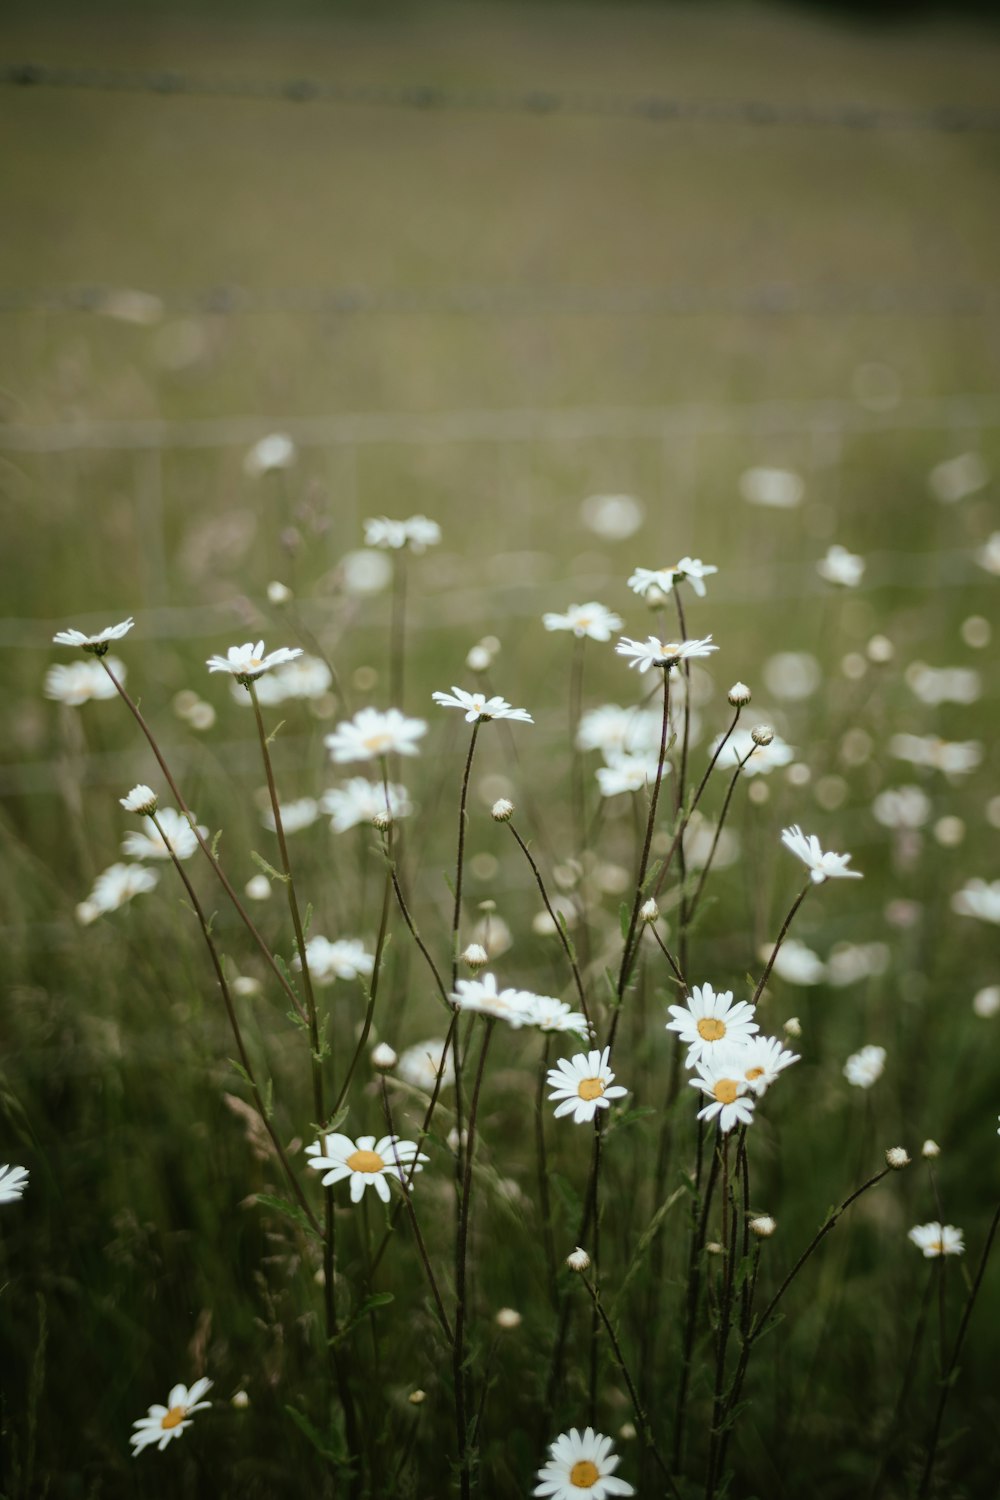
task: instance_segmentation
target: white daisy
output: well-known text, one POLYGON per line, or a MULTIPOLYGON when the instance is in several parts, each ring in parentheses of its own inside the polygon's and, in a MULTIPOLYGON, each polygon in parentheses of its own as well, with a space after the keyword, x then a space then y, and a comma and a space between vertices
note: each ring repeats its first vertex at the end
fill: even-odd
POLYGON ((479 692, 469 693, 454 685, 451 694, 432 692, 432 699, 441 706, 458 708, 465 713, 466 722, 473 723, 497 719, 506 719, 534 723, 532 716, 525 709, 515 709, 500 696, 487 697, 479 692))
POLYGON ((876 796, 872 805, 873 815, 880 825, 894 829, 899 828, 916 829, 926 824, 931 814, 933 804, 921 788, 915 785, 905 785, 900 787, 885 789, 876 796))
POLYGON ((96 879, 90 895, 77 908, 76 914, 79 921, 86 925, 94 921, 99 916, 118 909, 138 895, 153 890, 159 881, 159 873, 141 865, 115 863, 100 874, 96 879))
POLYGON ((852 554, 839 544, 834 544, 829 549, 825 557, 816 564, 816 571, 824 580, 837 586, 848 588, 858 586, 865 570, 865 562, 862 557, 852 554))
POLYGON ((537 1497, 546 1497, 550 1500, 609 1500, 616 1496, 630 1496, 635 1494, 634 1487, 614 1475, 620 1460, 613 1452, 612 1440, 588 1426, 582 1434, 575 1428, 559 1436, 549 1447, 549 1457, 536 1476, 539 1482, 533 1493, 537 1497))
POLYGON ((624 708, 614 704, 606 704, 585 712, 579 722, 576 741, 577 748, 583 751, 599 750, 610 764, 617 755, 655 752, 659 744, 662 720, 661 711, 636 707, 624 708))
POLYGON ((550 612, 543 615, 543 627, 550 632, 571 631, 577 639, 589 638, 599 642, 606 642, 610 640, 612 633, 620 629, 623 622, 620 616, 609 610, 603 605, 594 601, 581 605, 572 604, 565 614, 550 612))
POLYGON ((378 1140, 373 1136, 362 1136, 355 1142, 343 1134, 333 1133, 306 1147, 306 1153, 310 1158, 307 1165, 324 1173, 321 1181, 325 1188, 349 1178, 351 1201, 359 1202, 366 1188, 372 1185, 383 1202, 389 1203, 390 1189, 385 1177, 394 1176, 401 1181, 409 1181, 429 1158, 419 1151, 416 1144, 389 1134, 378 1140))
MULTIPOLYGON (((731 770, 743 762, 743 776, 769 774, 772 770, 786 766, 794 760, 795 750, 776 735, 765 745, 754 742, 751 729, 736 729, 728 737, 715 762, 715 770, 731 770)), ((713 756, 726 736, 718 735, 709 746, 709 754, 713 756)))
POLYGON ((926 1224, 915 1226, 908 1231, 908 1239, 921 1250, 925 1258, 930 1258, 963 1254, 965 1249, 963 1231, 951 1225, 943 1225, 939 1222, 934 1221, 926 1224))
POLYGON ((225 657, 216 655, 206 660, 210 672, 228 672, 239 680, 247 680, 258 677, 262 673, 290 662, 303 654, 301 648, 279 648, 269 653, 265 652, 263 640, 256 643, 250 642, 229 648, 225 657))
POLYGON ((844 1077, 854 1086, 867 1089, 873 1086, 883 1074, 886 1056, 886 1049, 877 1045, 867 1045, 847 1059, 843 1069, 844 1077))
POLYGON ((827 979, 833 987, 845 987, 866 978, 883 974, 887 971, 891 957, 890 949, 885 943, 851 944, 842 942, 833 946, 827 961, 827 979))
MULTIPOLYGON (((106 700, 117 696, 117 688, 106 670, 96 662, 84 659, 65 664, 56 664, 49 668, 44 679, 43 691, 47 698, 75 707, 93 700, 106 700)), ((127 674, 124 664, 116 657, 107 655, 106 664, 119 683, 124 683, 127 674)))
MULTIPOLYGON (((311 826, 319 815, 319 805, 315 799, 305 796, 285 804, 279 804, 283 829, 286 834, 291 834, 311 826)), ((264 826, 272 831, 277 831, 273 810, 269 808, 263 812, 261 820, 264 826)))
POLYGON ((422 553, 427 547, 439 544, 441 540, 441 531, 438 524, 422 515, 416 515, 406 520, 394 520, 384 516, 366 519, 364 523, 365 531, 365 546, 396 550, 409 546, 414 553, 422 553))
MULTIPOLYGON (((157 813, 157 820, 163 830, 163 835, 151 821, 141 830, 129 831, 122 842, 121 853, 129 859, 170 859, 172 851, 180 861, 189 858, 198 847, 198 839, 187 817, 171 808, 162 808, 157 813)), ((198 825, 198 831, 203 839, 207 838, 208 828, 198 825)))
POLYGON ((980 878, 973 878, 967 881, 966 885, 952 896, 951 903, 952 908, 957 914, 974 917, 993 924, 1000 924, 1000 880, 989 883, 980 878))
MULTIPOLYGON (((306 955, 310 976, 319 985, 332 984, 336 979, 351 980, 370 977, 374 969, 374 956, 368 953, 360 939, 341 939, 332 942, 320 934, 307 939, 306 955)), ((297 954, 293 961, 294 968, 301 969, 301 959, 297 954)))
POLYGON ((370 824, 374 818, 385 815, 388 807, 389 816, 394 820, 409 816, 413 809, 405 788, 401 785, 370 782, 365 777, 355 777, 325 792, 320 799, 320 810, 331 817, 331 830, 339 833, 361 824, 370 824))
POLYGON ((332 734, 325 736, 324 742, 334 762, 345 763, 377 759, 390 754, 415 755, 419 753, 415 742, 427 732, 426 721, 406 717, 397 709, 391 708, 384 712, 369 707, 359 711, 352 720, 341 722, 332 734))
POLYGON ((739 1065, 743 1066, 743 1074, 753 1093, 761 1098, 784 1069, 800 1060, 799 1056, 786 1049, 778 1038, 759 1035, 748 1038, 740 1050, 739 1065))
MULTIPOLYGON (((796 939, 787 937, 779 948, 772 967, 774 973, 786 982, 801 985, 814 985, 822 982, 826 974, 826 966, 817 954, 796 939)), ((767 962, 774 950, 774 943, 762 945, 757 951, 762 962, 767 962)))
MULTIPOLYGON (((315 700, 321 698, 332 685, 332 673, 327 664, 319 657, 303 654, 296 659, 277 667, 259 680, 255 687, 261 705, 274 706, 289 700, 315 700)), ((234 700, 243 705, 249 704, 249 695, 241 691, 239 681, 234 681, 232 688, 234 700)))
POLYGON ((896 734, 889 739, 889 752, 896 758, 907 760, 916 765, 940 771, 949 778, 970 773, 981 764, 984 747, 978 742, 948 742, 934 736, 917 736, 909 734, 896 734))
POLYGON ((20 1200, 28 1182, 29 1170, 23 1167, 4 1164, 0 1168, 0 1203, 7 1203, 20 1200))
POLYGON ((783 844, 809 867, 811 879, 815 883, 822 883, 829 878, 863 878, 861 872, 846 869, 852 855, 823 851, 815 835, 804 835, 798 824, 782 831, 781 838, 783 844))
POLYGON ((157 805, 157 795, 151 788, 144 784, 137 784, 128 794, 125 798, 119 798, 120 805, 127 811, 139 813, 147 816, 156 811, 157 805))
POLYGON ((705 564, 699 559, 684 557, 675 564, 654 570, 637 567, 628 580, 628 587, 642 597, 648 597, 651 591, 657 590, 664 595, 669 594, 675 584, 686 579, 699 597, 705 597, 706 591, 704 579, 718 572, 717 566, 705 564))
POLYGON ((752 1124, 755 1106, 754 1096, 746 1076, 746 1066, 743 1048, 731 1046, 699 1058, 695 1066, 698 1076, 687 1081, 691 1086, 700 1089, 711 1101, 698 1112, 698 1120, 717 1119, 722 1133, 726 1134, 738 1124, 747 1125, 752 1124))
POLYGON ((641 674, 654 666, 670 669, 680 661, 707 656, 719 648, 712 643, 712 636, 701 639, 694 639, 681 642, 663 642, 650 634, 645 643, 624 636, 615 647, 616 653, 633 659, 628 663, 630 667, 637 667, 641 674))
POLYGON ((626 1095, 628 1090, 618 1085, 612 1086, 615 1075, 609 1066, 610 1049, 606 1046, 603 1051, 597 1050, 575 1054, 571 1060, 560 1059, 554 1068, 547 1072, 547 1085, 553 1091, 548 1095, 550 1103, 558 1103, 554 1113, 556 1118, 572 1113, 575 1124, 592 1122, 598 1108, 607 1109, 611 1099, 626 1095))
POLYGON ((918 699, 927 706, 936 707, 946 703, 971 704, 978 700, 982 693, 982 681, 979 673, 973 669, 960 667, 935 668, 919 661, 913 661, 906 669, 904 675, 907 685, 918 699))
POLYGON ((673 1005, 667 1008, 674 1019, 666 1023, 666 1029, 677 1032, 681 1041, 689 1045, 686 1067, 694 1067, 698 1061, 712 1053, 721 1045, 747 1041, 760 1028, 754 1019, 755 1008, 750 1002, 742 1001, 734 1003, 732 991, 716 993, 710 983, 692 988, 686 1007, 673 1005))
POLYGON ((589 1037, 589 1028, 585 1017, 581 1012, 573 1011, 569 1005, 553 997, 541 996, 522 991, 522 1000, 530 1023, 546 1033, 573 1032, 582 1037, 589 1037))
POLYGON ((453 1057, 443 1038, 432 1038, 410 1046, 400 1055, 396 1071, 398 1076, 413 1087, 431 1093, 436 1085, 438 1074, 441 1073, 441 1087, 451 1087, 455 1081, 453 1057))
POLYGON ((135 1430, 130 1436, 134 1456, 154 1443, 161 1452, 172 1439, 177 1438, 191 1423, 191 1418, 196 1411, 209 1408, 211 1403, 202 1399, 214 1382, 203 1376, 188 1389, 184 1384, 177 1384, 170 1390, 167 1406, 157 1405, 150 1406, 147 1417, 136 1420, 133 1424, 135 1430))
POLYGON ((610 797, 624 793, 635 793, 656 781, 658 769, 661 777, 671 770, 670 762, 665 758, 661 770, 658 752, 653 754, 631 755, 621 754, 614 757, 609 765, 598 768, 595 773, 602 797, 610 797))
POLYGON ((88 635, 74 628, 57 632, 53 637, 54 643, 80 648, 87 652, 97 656, 103 656, 107 653, 110 641, 122 639, 134 626, 134 619, 130 617, 118 624, 105 627, 102 631, 92 635, 88 635))
POLYGON ((477 978, 456 980, 455 990, 450 996, 451 1001, 458 1010, 479 1013, 495 1019, 503 1019, 515 1030, 532 1023, 528 1002, 534 998, 529 993, 510 988, 498 991, 496 977, 490 973, 486 973, 477 978))

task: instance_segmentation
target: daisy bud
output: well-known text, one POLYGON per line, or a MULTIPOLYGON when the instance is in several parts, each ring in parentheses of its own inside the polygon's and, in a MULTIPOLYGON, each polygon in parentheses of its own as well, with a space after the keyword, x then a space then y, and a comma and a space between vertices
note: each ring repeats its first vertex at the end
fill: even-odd
POLYGON ((151 788, 144 784, 139 784, 130 791, 127 797, 119 799, 120 803, 125 810, 147 816, 151 816, 156 812, 158 803, 157 795, 151 788))
POLYGON ((291 589, 279 581, 271 581, 267 586, 267 599, 273 606, 282 606, 288 604, 293 596, 291 589))
POLYGON ((509 822, 514 812, 514 806, 512 802, 505 798, 500 798, 493 805, 491 812, 492 820, 502 823, 509 822))
POLYGON ((939 1157, 941 1148, 933 1139, 927 1139, 923 1144, 921 1151, 922 1157, 926 1159, 933 1159, 939 1157))
POLYGON ((887 1149, 885 1153, 886 1161, 889 1167, 895 1170, 900 1170, 909 1165, 911 1160, 904 1147, 893 1147, 887 1149))
POLYGON ((232 1396, 230 1405, 239 1410, 244 1410, 249 1406, 250 1402, 247 1392, 243 1390, 239 1390, 232 1396))
POLYGON ((748 1226, 751 1232, 760 1238, 766 1238, 772 1236, 777 1228, 776 1222, 771 1216, 763 1215, 751 1219, 748 1226))
POLYGON ((426 1399, 426 1394, 423 1390, 418 1388, 411 1392, 407 1398, 410 1404, 414 1406, 420 1406, 426 1399))
POLYGON ((481 944, 475 943, 470 943, 461 955, 461 959, 474 974, 483 968, 488 963, 488 955, 485 948, 481 944))
POLYGON ((252 976, 237 976, 232 980, 231 987, 233 993, 243 998, 254 997, 260 993, 261 987, 259 980, 252 976))
POLYGON ((584 1273, 591 1267, 591 1260, 587 1252, 580 1247, 576 1247, 574 1251, 566 1258, 566 1264, 573 1271, 579 1273, 584 1273))
POLYGON ((788 1018, 784 1024, 783 1029, 787 1036, 791 1038, 796 1039, 800 1037, 802 1033, 801 1023, 796 1016, 788 1018))
POLYGON ((766 747, 772 743, 774 736, 773 730, 770 726, 764 725, 759 725, 751 728, 751 737, 755 745, 762 747, 766 747))
POLYGON ((372 1049, 371 1056, 372 1067, 381 1072, 386 1072, 391 1070, 395 1067, 398 1060, 396 1052, 386 1043, 380 1042, 372 1049))
POLYGON ((717 1256, 724 1254, 724 1248, 722 1244, 718 1242, 712 1241, 706 1243, 704 1247, 706 1254, 717 1256))
POLYGON ((639 916, 644 923, 651 924, 656 922, 660 915, 659 909, 655 900, 651 898, 640 906, 639 916))
POLYGON ((751 700, 751 691, 743 682, 736 682, 729 690, 728 695, 728 700, 731 706, 738 707, 746 706, 751 700))
POLYGON ((522 1316, 516 1309, 505 1307, 498 1310, 495 1316, 495 1322, 502 1330, 513 1330, 519 1327, 522 1321, 522 1316))
POLYGON ((381 810, 372 817, 372 824, 379 832, 386 832, 392 826, 392 819, 389 813, 385 810, 381 810))
POLYGON ((621 1440, 626 1441, 630 1441, 635 1439, 637 1432, 635 1425, 631 1422, 627 1421, 620 1427, 618 1435, 621 1440))

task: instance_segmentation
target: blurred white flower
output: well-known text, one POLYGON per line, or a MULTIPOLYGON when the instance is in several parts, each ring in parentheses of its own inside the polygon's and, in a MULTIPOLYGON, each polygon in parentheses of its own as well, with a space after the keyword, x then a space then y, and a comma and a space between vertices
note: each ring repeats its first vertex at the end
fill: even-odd
POLYGON ((740 477, 739 486, 742 497, 750 503, 766 507, 788 509, 797 507, 804 497, 805 485, 801 475, 793 471, 771 467, 754 467, 744 471, 740 477))
POLYGON ((20 1200, 28 1183, 29 1170, 18 1165, 3 1164, 0 1168, 0 1204, 14 1202, 20 1200))
POLYGON ((634 534, 641 526, 645 513, 643 505, 635 497, 625 494, 597 494, 586 498, 581 504, 580 513, 583 524, 595 534, 609 540, 622 540, 634 534))
POLYGON ((684 580, 688 581, 697 596, 706 597, 705 579, 719 571, 715 565, 704 564, 701 560, 685 556, 676 563, 659 569, 636 568, 628 580, 628 587, 641 597, 649 596, 651 590, 664 595, 669 594, 674 586, 684 580))
MULTIPOLYGON (((766 745, 755 742, 751 729, 736 728, 728 738, 715 763, 715 770, 731 770, 743 762, 743 776, 767 775, 774 769, 786 766, 794 760, 795 750, 776 735, 766 745)), ((709 747, 709 756, 714 755, 725 736, 720 734, 713 741, 709 747)))
POLYGON ((937 706, 944 703, 972 704, 981 696, 981 680, 978 672, 970 668, 933 668, 920 661, 915 661, 906 668, 904 675, 907 684, 920 701, 929 706, 937 706))
POLYGON ((269 472, 283 470, 293 466, 297 457, 296 447, 290 436, 284 433, 278 432, 264 436, 247 451, 243 462, 244 470, 247 475, 255 478, 269 472))
POLYGON ((964 887, 953 895, 951 902, 952 908, 957 914, 974 917, 993 924, 1000 924, 1000 880, 989 883, 977 876, 967 881, 964 887))
MULTIPOLYGON (((148 821, 141 831, 132 830, 127 833, 121 845, 121 853, 129 859, 171 859, 171 850, 180 861, 189 858, 198 847, 198 839, 188 817, 166 806, 158 811, 157 818, 160 828, 148 821)), ((208 834, 208 828, 198 825, 198 832, 204 840, 208 834)))
POLYGON ((119 799, 120 804, 127 812, 136 812, 147 816, 156 811, 157 803, 157 795, 151 788, 144 784, 138 784, 130 791, 126 797, 119 799))
POLYGON ((587 711, 580 717, 576 741, 577 748, 584 751, 599 750, 610 764, 618 754, 639 754, 658 751, 662 720, 661 711, 637 707, 624 708, 613 704, 606 704, 587 711))
MULTIPOLYGON (((332 684, 332 673, 326 663, 319 658, 301 653, 296 660, 287 662, 270 672, 256 683, 256 691, 259 702, 266 706, 273 706, 289 700, 314 700, 323 696, 332 684)), ((249 705, 249 696, 241 690, 237 681, 232 684, 233 698, 240 704, 249 705)))
POLYGON ((335 788, 328 789, 320 799, 320 809, 331 818, 331 831, 341 833, 361 824, 368 824, 387 813, 392 820, 408 816, 414 811, 405 788, 398 784, 369 782, 365 777, 354 777, 335 788))
POLYGON ((905 733, 893 735, 889 742, 889 752, 896 758, 907 760, 918 766, 939 770, 949 778, 970 773, 978 767, 982 759, 982 745, 978 742, 948 742, 934 736, 917 736, 905 733))
MULTIPOLYGON (((332 984, 336 979, 351 980, 370 977, 374 968, 374 957, 366 951, 360 939, 339 939, 332 942, 322 935, 315 935, 306 941, 306 957, 310 975, 318 985, 332 984)), ((301 969, 301 959, 297 953, 292 964, 297 969, 301 969)))
POLYGON ((857 587, 860 583, 866 566, 863 557, 852 554, 839 544, 834 544, 829 549, 825 557, 816 564, 816 571, 824 580, 837 586, 848 588, 857 587))
POLYGON ((827 980, 833 987, 842 988, 869 977, 876 977, 887 972, 891 956, 888 946, 881 942, 858 944, 842 942, 834 946, 827 958, 827 980))
MULTIPOLYGON (((776 955, 772 971, 788 983, 809 986, 823 982, 826 974, 826 966, 818 955, 797 939, 786 937, 776 955)), ((759 947, 758 955, 765 964, 773 951, 774 944, 764 944, 759 947)))
POLYGON ((154 1405, 148 1409, 148 1415, 133 1422, 134 1431, 130 1436, 134 1458, 149 1445, 156 1444, 159 1451, 163 1451, 171 1440, 179 1437, 191 1424, 191 1417, 197 1411, 209 1408, 211 1403, 202 1399, 214 1382, 203 1376, 188 1389, 184 1384, 177 1384, 171 1389, 166 1406, 154 1405))
POLYGON ((110 625, 92 635, 88 635, 74 628, 70 628, 57 632, 53 637, 54 643, 79 648, 93 655, 102 656, 106 654, 111 641, 123 638, 134 627, 134 619, 130 617, 124 621, 114 625, 110 625))
POLYGON ((416 515, 405 520, 394 520, 384 516, 367 519, 364 523, 365 529, 364 541, 366 547, 399 550, 407 547, 415 553, 422 553, 428 547, 441 542, 441 531, 439 525, 422 515, 416 515))
POLYGON ((606 642, 610 640, 612 633, 620 629, 623 623, 621 617, 609 610, 603 605, 594 601, 581 605, 571 605, 565 614, 549 612, 542 617, 545 630, 552 632, 571 631, 577 639, 589 638, 599 642, 606 642))
POLYGON ((907 1237, 923 1254, 926 1259, 950 1255, 961 1255, 965 1249, 962 1231, 954 1226, 934 1221, 926 1224, 915 1226, 908 1231, 907 1237))
MULTIPOLYGON (((279 804, 283 829, 286 834, 291 834, 311 826, 316 820, 319 814, 319 806, 315 798, 305 797, 283 804, 279 804)), ((261 815, 262 825, 273 832, 277 829, 272 808, 267 808, 261 815)))
POLYGON ((777 700, 800 701, 814 694, 822 682, 822 673, 819 662, 810 653, 796 652, 781 652, 770 657, 764 662, 762 675, 769 691, 777 700))
POLYGON ((985 487, 989 480, 989 470, 981 454, 974 452, 965 452, 936 465, 928 474, 928 485, 932 495, 942 503, 953 504, 985 487))
POLYGON ((159 873, 142 865, 115 863, 98 875, 90 894, 77 908, 77 919, 86 926, 99 916, 117 910, 138 895, 151 891, 158 884, 159 873))
POLYGON ((266 593, 269 603, 276 607, 281 607, 289 603, 293 597, 293 592, 288 586, 278 580, 271 580, 267 586, 266 593))
POLYGON ((844 1076, 854 1086, 866 1089, 872 1087, 884 1072, 886 1051, 883 1047, 875 1045, 867 1045, 848 1058, 843 1069, 844 1076))
POLYGON ((972 1007, 975 1014, 982 1019, 988 1019, 1000 1013, 1000 986, 988 986, 979 990, 973 998, 972 1007))
POLYGON ((483 946, 491 958, 497 958, 510 949, 513 943, 513 938, 510 928, 503 918, 490 911, 477 921, 471 934, 472 940, 483 946))
MULTIPOLYGON (((609 765, 598 768, 595 773, 602 796, 607 798, 624 793, 635 793, 656 781, 659 762, 658 752, 651 755, 615 755, 609 765)), ((664 759, 661 775, 668 773, 671 769, 670 762, 664 759)))
POLYGON ((409 1047, 400 1055, 397 1068, 397 1075, 410 1085, 429 1093, 434 1089, 438 1073, 442 1072, 441 1086, 448 1087, 454 1085, 455 1077, 453 1059, 450 1049, 446 1052, 445 1039, 432 1038, 409 1047), (442 1058, 445 1066, 442 1071, 442 1058))
POLYGON ((267 876, 262 873, 258 873, 251 877, 245 885, 245 893, 251 900, 266 900, 272 895, 272 886, 267 876))
POLYGON ((916 829, 926 824, 930 817, 932 809, 930 800, 921 788, 915 785, 906 785, 893 789, 886 789, 876 796, 872 805, 873 815, 883 827, 916 829))
POLYGON ((441 706, 458 708, 464 712, 466 723, 472 723, 503 719, 534 723, 533 717, 524 709, 514 708, 500 696, 487 697, 480 692, 470 693, 454 685, 451 693, 432 692, 432 699, 441 706))
MULTIPOLYGON (((68 664, 55 664, 48 669, 44 681, 44 693, 47 698, 75 707, 92 700, 106 700, 117 696, 117 689, 106 671, 95 661, 79 660, 68 664)), ((118 682, 124 684, 126 677, 126 666, 118 659, 109 655, 106 659, 106 663, 118 682)))
POLYGON ((862 878, 861 872, 846 869, 852 855, 823 851, 815 835, 804 835, 798 824, 782 831, 781 842, 809 868, 813 882, 822 883, 829 878, 862 878))
POLYGON ((401 1182, 410 1183, 429 1158, 413 1143, 390 1134, 378 1140, 373 1136, 362 1136, 355 1141, 339 1132, 322 1136, 321 1140, 306 1147, 308 1166, 323 1173, 321 1182, 324 1187, 333 1186, 344 1180, 349 1180, 351 1201, 356 1204, 360 1201, 367 1187, 373 1187, 384 1204, 390 1202, 390 1191, 386 1176, 394 1176, 401 1182))
POLYGON ((692 639, 681 642, 662 642, 651 634, 644 643, 626 636, 622 638, 615 647, 616 654, 633 658, 629 662, 629 667, 637 667, 641 674, 653 666, 671 668, 681 661, 707 656, 719 648, 712 643, 712 636, 701 639, 692 639))
POLYGON ((721 1132, 727 1135, 737 1124, 749 1126, 753 1120, 755 1105, 755 1096, 745 1075, 744 1048, 730 1045, 699 1057, 695 1065, 697 1076, 688 1080, 689 1084, 708 1096, 710 1103, 698 1111, 698 1119, 707 1121, 717 1119, 721 1132))
POLYGON ((975 554, 975 560, 981 568, 995 575, 1000 575, 1000 530, 991 534, 983 545, 975 554))
POLYGON ((269 653, 265 652, 263 640, 256 643, 250 642, 228 648, 225 658, 217 655, 208 659, 206 663, 210 672, 227 672, 239 679, 255 678, 264 672, 292 661, 302 654, 301 648, 279 648, 269 653))
POLYGON ((370 549, 360 549, 348 553, 341 559, 340 569, 344 590, 348 595, 363 596, 379 593, 387 587, 392 578, 392 563, 382 552, 370 549))
POLYGON ((569 1005, 552 997, 535 995, 525 992, 525 1005, 531 1024, 546 1033, 571 1032, 586 1038, 590 1032, 583 1012, 573 1011, 569 1005))
POLYGON ((714 870, 729 868, 739 857, 740 845, 739 834, 725 826, 720 831, 696 810, 691 818, 683 840, 687 866, 689 871, 699 871, 705 868, 714 842, 715 848, 711 863, 714 870), (719 840, 715 844, 717 831, 719 840))
POLYGON ((419 753, 415 742, 427 732, 427 721, 405 717, 397 708, 382 712, 370 707, 359 711, 352 720, 341 722, 332 734, 325 736, 324 742, 333 760, 338 763, 372 760, 391 754, 414 756, 419 753))
POLYGON ((598 1109, 610 1108, 609 1100, 627 1095, 628 1089, 613 1083, 615 1076, 609 1065, 610 1049, 606 1048, 577 1054, 570 1059, 560 1059, 547 1075, 547 1085, 550 1089, 549 1102, 557 1105, 553 1113, 557 1119, 571 1113, 576 1124, 592 1122, 598 1109))

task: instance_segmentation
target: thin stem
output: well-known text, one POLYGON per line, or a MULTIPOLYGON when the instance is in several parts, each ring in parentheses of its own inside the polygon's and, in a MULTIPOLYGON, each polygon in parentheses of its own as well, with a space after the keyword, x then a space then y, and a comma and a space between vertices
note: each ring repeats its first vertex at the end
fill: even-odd
POLYGON ((654 898, 658 896, 666 879, 674 857, 693 814, 697 808, 713 771, 725 747, 737 726, 743 707, 737 707, 733 719, 717 745, 695 793, 691 806, 681 819, 678 826, 657 878, 653 893, 654 898))
POLYGON ((550 1296, 554 1308, 557 1304, 556 1271, 554 1240, 552 1228, 544 1122, 545 1091, 551 1040, 551 1036, 546 1033, 540 1061, 535 1096, 535 1125, 536 1155, 542 1234, 546 1263, 550 1296))
POLYGON ((553 923, 571 970, 581 1010, 586 1018, 591 1037, 594 1033, 585 994, 581 973, 572 947, 563 926, 553 908, 536 862, 530 852, 529 848, 511 822, 507 825, 530 866, 547 912, 553 923))
POLYGON ((687 1298, 682 1350, 682 1358, 675 1415, 672 1466, 674 1472, 679 1472, 682 1463, 687 1396, 689 1384, 701 1280, 701 1258, 704 1246, 709 1212, 720 1161, 719 1149, 713 1149, 711 1167, 699 1215, 696 1204, 689 1257, 687 1298))
POLYGON ((432 974, 442 1000, 449 1006, 448 993, 431 953, 422 939, 410 913, 399 882, 395 865, 392 866, 391 876, 393 889, 403 919, 427 964, 432 974))
POLYGON ((390 631, 390 698, 392 705, 402 710, 403 706, 405 654, 406 574, 405 549, 396 552, 394 556, 391 624, 390 631))
POLYGON ((470 1500, 474 1460, 466 1419, 468 1403, 468 1372, 465 1367, 465 1350, 467 1253, 472 1189, 472 1170, 475 1147, 475 1127, 487 1054, 495 1023, 492 1018, 487 1018, 469 1110, 468 1133, 456 1240, 455 1269, 456 1298, 453 1349, 453 1374, 455 1390, 455 1415, 460 1471, 460 1500, 470 1500))
POLYGON ((790 927, 791 923, 799 908, 811 888, 813 883, 810 876, 793 903, 785 919, 763 973, 755 989, 750 1004, 756 1005, 768 981, 779 951, 790 927))
POLYGON ((669 951, 653 923, 648 923, 648 929, 667 961, 683 991, 687 995, 688 989, 686 979, 675 958, 669 951))
POLYGON ((720 1446, 725 1409, 725 1378, 726 1358, 731 1324, 735 1266, 735 1243, 737 1227, 735 1207, 730 1201, 729 1164, 728 1158, 729 1140, 728 1134, 723 1143, 722 1222, 721 1240, 725 1259, 722 1296, 720 1303, 712 1418, 706 1478, 705 1500, 714 1500, 718 1477, 720 1446), (732 1208, 731 1236, 727 1221, 732 1208))
POLYGON ((684 925, 690 923, 699 902, 711 868, 737 781, 748 760, 756 748, 755 744, 745 757, 738 761, 728 788, 716 827, 713 839, 707 859, 700 875, 699 882, 691 901, 687 904, 683 919, 684 925))
POLYGON ((477 719, 473 725, 463 777, 460 797, 456 859, 455 890, 452 929, 452 989, 454 990, 458 976, 459 944, 465 839, 467 797, 474 754, 481 721, 477 719))
MULTIPOLYGON (((449 1344, 453 1344, 454 1336, 419 1225, 412 1200, 409 1178, 413 1175, 412 1169, 408 1174, 400 1162, 387 1087, 386 1076, 383 1072, 381 1076, 381 1098, 387 1133, 392 1139, 392 1148, 399 1174, 399 1186, 410 1221, 422 1265, 430 1287, 439 1321, 449 1344)), ((371 1274, 377 1268, 373 1256, 371 1262, 371 1274)))
POLYGON ((365 1049, 371 1030, 381 971, 381 961, 387 933, 390 898, 392 887, 391 871, 386 877, 380 922, 374 957, 373 969, 364 1021, 359 1038, 333 1109, 333 1115, 337 1115, 346 1098, 350 1084, 359 1060, 365 1049))

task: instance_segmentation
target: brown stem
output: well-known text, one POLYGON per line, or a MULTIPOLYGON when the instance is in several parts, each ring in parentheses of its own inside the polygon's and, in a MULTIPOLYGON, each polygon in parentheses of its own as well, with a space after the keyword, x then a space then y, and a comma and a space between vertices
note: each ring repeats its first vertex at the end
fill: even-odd
POLYGON ((585 995, 581 973, 572 948, 564 929, 553 908, 536 862, 532 856, 528 847, 512 823, 507 823, 510 831, 530 866, 547 912, 553 923, 571 970, 581 1010, 586 1019, 591 1038, 594 1032, 585 995))

